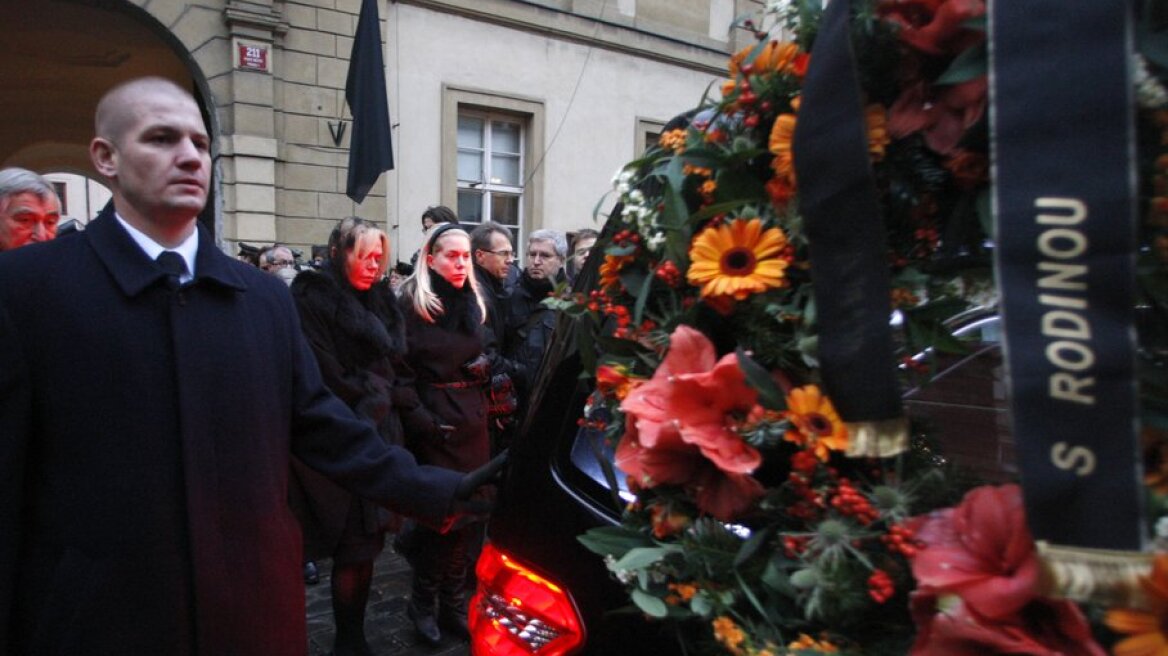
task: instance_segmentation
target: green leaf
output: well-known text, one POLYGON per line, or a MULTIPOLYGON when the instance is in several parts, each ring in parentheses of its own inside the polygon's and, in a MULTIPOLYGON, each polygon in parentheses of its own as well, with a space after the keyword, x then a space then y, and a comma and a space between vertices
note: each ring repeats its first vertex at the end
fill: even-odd
POLYGON ((759 392, 759 403, 765 408, 778 411, 786 409, 785 398, 771 377, 769 372, 750 357, 742 347, 737 347, 736 352, 740 369, 742 370, 748 384, 759 392))
POLYGON ((675 550, 655 546, 653 547, 636 547, 631 549, 621 557, 610 567, 614 570, 636 570, 646 568, 659 562, 675 550))
MULTIPOLYGON (((735 572, 735 576, 740 587, 745 595, 757 612, 759 616, 763 617, 770 625, 769 614, 752 589, 741 576, 738 572, 735 572)), ((772 623, 772 628, 775 628, 772 623)))
POLYGON ((639 291, 635 293, 636 301, 632 320, 634 326, 639 326, 642 322, 645 306, 650 296, 650 290, 654 277, 653 275, 645 275, 642 285, 639 291))
POLYGON ((737 199, 750 199, 753 203, 766 196, 764 183, 749 171, 736 168, 725 168, 718 173, 715 179, 717 186, 714 196, 716 202, 725 202, 737 199))
POLYGON ((631 549, 654 545, 653 541, 647 536, 638 532, 619 526, 608 526, 590 529, 583 535, 577 537, 578 541, 592 552, 605 556, 610 555, 621 557, 631 549))
POLYGON ((792 584, 789 577, 781 566, 778 558, 772 558, 765 569, 760 579, 764 585, 780 594, 790 598, 794 598, 798 592, 792 584))
POLYGON ((690 610, 697 615, 708 618, 713 612, 713 605, 707 597, 699 592, 692 597, 690 603, 690 610))
POLYGON ((988 67, 988 53, 985 42, 983 41, 960 53, 951 63, 948 69, 934 82, 938 85, 954 85, 969 81, 987 73, 988 67))
POLYGON ((652 617, 659 618, 665 618, 668 614, 668 606, 663 600, 644 591, 639 588, 635 588, 632 592, 631 597, 634 603, 646 614, 652 617))
MULTIPOLYGON (((760 530, 754 532, 748 540, 743 543, 735 557, 734 563, 734 567, 738 568, 752 557, 762 547, 768 542, 774 531, 774 526, 768 526, 760 530)), ((740 354, 740 363, 742 357, 740 354)))
POLYGON ((665 226, 672 228, 679 229, 685 226, 689 218, 689 210, 681 193, 681 181, 675 186, 672 182, 667 180, 663 187, 664 210, 661 217, 665 226))
POLYGON ((815 569, 809 568, 806 568, 795 571, 790 577, 790 583, 799 589, 810 589, 819 583, 819 574, 815 569))
POLYGON ((756 198, 739 198, 728 201, 715 203, 704 207, 691 215, 690 220, 694 223, 698 223, 704 220, 725 212, 728 212, 737 208, 754 203, 759 199, 756 198))

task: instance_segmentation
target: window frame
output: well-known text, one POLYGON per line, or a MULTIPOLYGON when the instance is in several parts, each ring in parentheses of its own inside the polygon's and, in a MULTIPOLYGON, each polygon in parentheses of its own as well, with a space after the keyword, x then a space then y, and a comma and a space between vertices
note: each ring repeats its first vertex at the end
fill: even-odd
MULTIPOLYGON (((517 254, 528 233, 540 227, 539 210, 543 205, 544 170, 542 164, 545 123, 545 106, 541 100, 519 96, 444 84, 442 108, 441 203, 449 207, 458 208, 458 192, 471 187, 458 180, 458 125, 461 115, 519 123, 520 127, 520 145, 521 183, 518 188, 511 185, 489 185, 495 188, 486 190, 506 194, 514 193, 517 188, 520 200, 518 222, 514 236, 517 254)), ((484 210, 484 217, 490 217, 489 207, 484 210)))

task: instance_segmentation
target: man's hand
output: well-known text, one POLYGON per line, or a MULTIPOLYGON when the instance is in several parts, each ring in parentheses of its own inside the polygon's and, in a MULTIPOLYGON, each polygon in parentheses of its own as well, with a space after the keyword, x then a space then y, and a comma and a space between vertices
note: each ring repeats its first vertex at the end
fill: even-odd
POLYGON ((503 469, 509 457, 509 450, 505 449, 487 463, 466 474, 458 486, 455 495, 456 500, 468 500, 475 490, 487 484, 496 484, 501 481, 503 469))

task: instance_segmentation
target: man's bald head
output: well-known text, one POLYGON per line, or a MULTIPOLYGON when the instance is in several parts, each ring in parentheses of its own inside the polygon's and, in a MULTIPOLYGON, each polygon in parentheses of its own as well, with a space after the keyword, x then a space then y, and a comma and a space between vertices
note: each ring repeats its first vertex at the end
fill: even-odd
POLYGON ((133 109, 137 100, 145 94, 154 92, 177 95, 185 98, 197 106, 193 96, 185 89, 169 79, 158 77, 142 77, 122 83, 107 92, 98 103, 95 114, 95 135, 115 143, 119 142, 136 119, 136 114, 133 109))

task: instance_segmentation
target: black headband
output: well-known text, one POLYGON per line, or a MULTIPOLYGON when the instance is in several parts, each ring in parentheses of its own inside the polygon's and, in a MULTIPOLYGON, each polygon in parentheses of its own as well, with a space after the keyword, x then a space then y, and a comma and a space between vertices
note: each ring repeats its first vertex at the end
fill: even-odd
POLYGON ((436 227, 435 227, 427 243, 427 253, 432 253, 433 246, 441 235, 448 231, 456 229, 465 231, 465 228, 461 224, 453 222, 440 224, 436 227))

